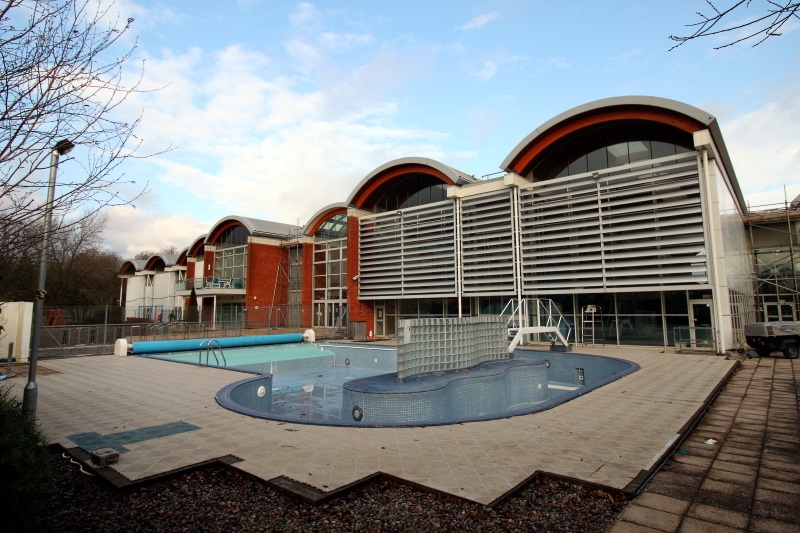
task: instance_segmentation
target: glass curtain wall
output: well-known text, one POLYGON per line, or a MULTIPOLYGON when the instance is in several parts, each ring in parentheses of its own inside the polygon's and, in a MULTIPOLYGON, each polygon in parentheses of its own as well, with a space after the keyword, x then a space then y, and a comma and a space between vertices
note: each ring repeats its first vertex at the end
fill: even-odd
POLYGON ((250 234, 244 226, 236 226, 223 231, 216 243, 216 248, 214 262, 214 279, 210 281, 218 288, 227 288, 242 289, 246 288, 247 245, 247 241, 250 234))
POLYGON ((313 323, 316 327, 340 329, 346 329, 348 324, 347 313, 347 218, 346 214, 339 214, 332 217, 322 224, 315 234, 317 240, 314 244, 313 265, 313 323))
MULTIPOLYGON (((567 294, 542 296, 543 300, 552 299, 564 318, 566 325, 573 330, 569 342, 584 343, 594 340, 594 344, 660 346, 674 346, 674 328, 689 328, 689 294, 685 291, 602 294, 567 294), (595 313, 586 312, 590 306, 594 306, 595 313)), ((499 315, 510 297, 476 297, 475 312, 481 315, 499 315)), ((705 298, 705 293, 696 292, 692 297, 705 298)))

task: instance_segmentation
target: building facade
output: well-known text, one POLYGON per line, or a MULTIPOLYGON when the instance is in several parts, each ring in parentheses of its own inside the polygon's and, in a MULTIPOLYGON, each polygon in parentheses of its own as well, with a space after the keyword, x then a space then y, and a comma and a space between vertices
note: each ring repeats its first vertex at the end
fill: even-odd
MULTIPOLYGON (((203 320, 257 319, 280 317, 281 325, 345 330, 348 323, 358 323, 375 336, 395 336, 399 320, 406 318, 472 316, 504 313, 511 300, 552 299, 572 329, 572 341, 614 344, 709 347, 719 352, 738 347, 743 323, 755 319, 755 300, 747 209, 716 119, 699 109, 667 99, 648 97, 622 97, 596 101, 567 111, 536 128, 511 151, 501 165, 504 175, 484 181, 434 160, 410 157, 387 162, 364 177, 345 200, 323 207, 301 228, 241 217, 226 217, 181 253, 171 266, 165 260, 163 273, 174 272, 175 294, 186 310, 190 286, 194 286, 203 320)), ((139 309, 143 296, 131 297, 132 279, 160 274, 130 261, 120 270, 128 284, 127 312, 139 309)))

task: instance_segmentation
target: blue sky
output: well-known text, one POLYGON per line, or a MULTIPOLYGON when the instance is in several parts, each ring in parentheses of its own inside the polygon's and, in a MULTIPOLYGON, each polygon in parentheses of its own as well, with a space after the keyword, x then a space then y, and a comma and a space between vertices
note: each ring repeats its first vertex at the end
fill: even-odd
POLYGON ((783 201, 785 184, 790 200, 800 193, 797 168, 800 163, 800 33, 794 23, 782 35, 754 48, 747 44, 715 52, 712 39, 692 42, 670 52, 669 34, 682 34, 707 6, 704 0, 650 2, 621 0, 565 1, 337 1, 310 3, 271 0, 189 1, 116 0, 121 16, 135 18, 129 38, 139 37, 131 67, 144 63, 143 88, 159 90, 134 95, 120 111, 132 115, 145 111, 138 133, 145 152, 175 146, 170 153, 125 164, 126 177, 149 182, 150 192, 131 206, 111 208, 106 242, 125 256, 170 245, 185 247, 220 218, 233 214, 302 225, 322 206, 344 200, 359 181, 377 166, 403 156, 430 157, 476 176, 494 173, 519 141, 546 120, 577 105, 611 96, 650 95, 674 99, 699 107, 718 117, 744 193, 753 206, 783 201))

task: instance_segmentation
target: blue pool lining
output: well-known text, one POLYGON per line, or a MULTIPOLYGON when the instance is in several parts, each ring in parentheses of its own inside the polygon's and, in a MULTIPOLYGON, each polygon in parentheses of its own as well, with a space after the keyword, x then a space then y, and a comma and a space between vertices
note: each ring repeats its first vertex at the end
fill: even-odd
MULTIPOLYGON (((326 420, 300 419, 296 417, 270 413, 249 408, 234 401, 231 395, 232 391, 241 385, 256 388, 263 385, 267 390, 271 390, 272 382, 272 375, 266 374, 229 384, 218 392, 215 399, 220 406, 235 412, 257 418, 282 422, 331 426, 373 428, 378 427, 420 427, 446 425, 508 418, 547 410, 581 396, 639 370, 640 366, 634 362, 612 357, 584 354, 570 353, 569 356, 576 356, 601 359, 618 362, 625 366, 623 370, 572 391, 568 391, 555 397, 536 404, 528 408, 519 409, 509 414, 478 416, 465 419, 385 424, 351 420, 326 420)), ((558 366, 559 355, 545 352, 538 352, 545 354, 554 367, 558 366)), ((525 357, 525 352, 534 352, 534 350, 515 350, 514 357, 525 357)))

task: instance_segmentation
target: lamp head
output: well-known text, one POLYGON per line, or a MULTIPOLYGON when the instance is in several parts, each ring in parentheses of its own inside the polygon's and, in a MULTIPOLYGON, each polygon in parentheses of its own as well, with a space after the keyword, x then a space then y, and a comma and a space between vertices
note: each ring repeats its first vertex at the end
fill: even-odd
POLYGON ((53 151, 56 151, 60 155, 65 155, 71 151, 75 146, 72 142, 66 139, 60 141, 53 147, 53 151))

